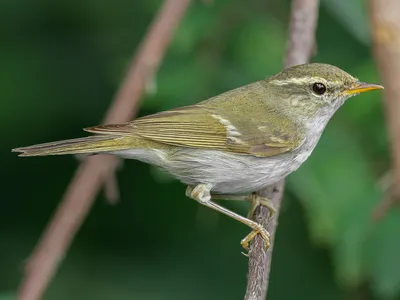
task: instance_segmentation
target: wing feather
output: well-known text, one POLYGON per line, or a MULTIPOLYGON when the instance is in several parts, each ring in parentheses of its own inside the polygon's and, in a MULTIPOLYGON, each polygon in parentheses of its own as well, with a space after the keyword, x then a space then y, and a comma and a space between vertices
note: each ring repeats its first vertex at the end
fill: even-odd
MULTIPOLYGON (((271 113, 270 109, 262 105, 256 105, 240 107, 243 103, 242 99, 247 90, 243 89, 241 97, 233 96, 229 92, 198 104, 171 110, 143 117, 128 123, 96 126, 84 130, 94 133, 120 135, 137 135, 156 142, 176 146, 218 150, 263 157, 275 155, 290 151, 300 146, 304 139, 299 129, 284 116, 277 113, 271 113), (259 114, 261 109, 266 118, 262 121, 251 118, 242 118, 243 114, 252 115, 256 110, 259 114), (214 105, 215 101, 222 105, 214 105)), ((257 97, 258 93, 252 96, 257 97)))

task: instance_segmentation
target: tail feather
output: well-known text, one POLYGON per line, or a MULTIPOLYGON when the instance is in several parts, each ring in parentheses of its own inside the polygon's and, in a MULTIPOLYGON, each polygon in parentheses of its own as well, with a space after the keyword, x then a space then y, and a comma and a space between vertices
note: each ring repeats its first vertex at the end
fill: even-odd
POLYGON ((95 135, 86 137, 53 142, 18 148, 12 150, 12 152, 20 152, 19 156, 35 156, 58 155, 70 154, 93 153, 105 152, 128 149, 132 147, 132 139, 128 137, 112 135, 95 135))

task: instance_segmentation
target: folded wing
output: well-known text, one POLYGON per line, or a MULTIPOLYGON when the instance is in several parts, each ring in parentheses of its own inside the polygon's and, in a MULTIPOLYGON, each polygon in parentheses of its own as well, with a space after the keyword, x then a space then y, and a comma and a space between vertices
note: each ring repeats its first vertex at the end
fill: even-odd
POLYGON ((171 110, 144 117, 125 124, 106 125, 93 127, 84 130, 99 134, 136 135, 160 143, 177 146, 193 148, 210 149, 261 157, 266 157, 290 151, 301 145, 303 138, 294 124, 277 113, 272 113, 268 107, 263 106, 261 101, 258 105, 240 107, 241 103, 240 99, 219 99, 223 105, 214 106, 217 98, 213 98, 199 104, 171 110), (256 110, 255 117, 261 113, 265 114, 264 122, 247 116, 253 116, 256 110))

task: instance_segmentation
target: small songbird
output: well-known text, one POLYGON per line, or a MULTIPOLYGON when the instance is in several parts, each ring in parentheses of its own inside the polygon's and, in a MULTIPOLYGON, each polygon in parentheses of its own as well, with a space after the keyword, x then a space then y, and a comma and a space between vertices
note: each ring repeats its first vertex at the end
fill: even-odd
POLYGON ((337 67, 326 64, 313 63, 291 67, 273 76, 224 93, 194 105, 174 109, 147 116, 122 124, 101 125, 83 129, 96 135, 80 138, 60 141, 13 149, 14 152, 21 152, 20 156, 37 156, 71 154, 112 154, 120 157, 139 160, 156 166, 168 172, 187 185, 186 195, 204 205, 231 217, 249 226, 253 230, 240 242, 246 249, 249 242, 259 233, 269 247, 269 234, 260 224, 233 212, 217 204, 212 199, 252 200, 253 208, 259 204, 267 205, 273 212, 273 207, 268 203, 268 199, 257 196, 253 193, 269 185, 274 184, 298 168, 310 155, 317 143, 327 123, 340 106, 350 97, 371 90, 384 89, 381 85, 364 83, 337 67))

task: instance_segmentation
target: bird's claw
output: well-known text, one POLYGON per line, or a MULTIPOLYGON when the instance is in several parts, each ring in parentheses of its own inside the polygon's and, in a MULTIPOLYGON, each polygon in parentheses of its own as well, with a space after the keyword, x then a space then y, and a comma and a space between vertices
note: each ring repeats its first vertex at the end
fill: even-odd
POLYGON ((241 244, 244 249, 249 250, 249 243, 254 239, 257 234, 260 234, 264 241, 265 241, 266 248, 267 250, 270 246, 270 235, 268 231, 260 224, 257 224, 253 229, 246 237, 242 239, 241 244))

